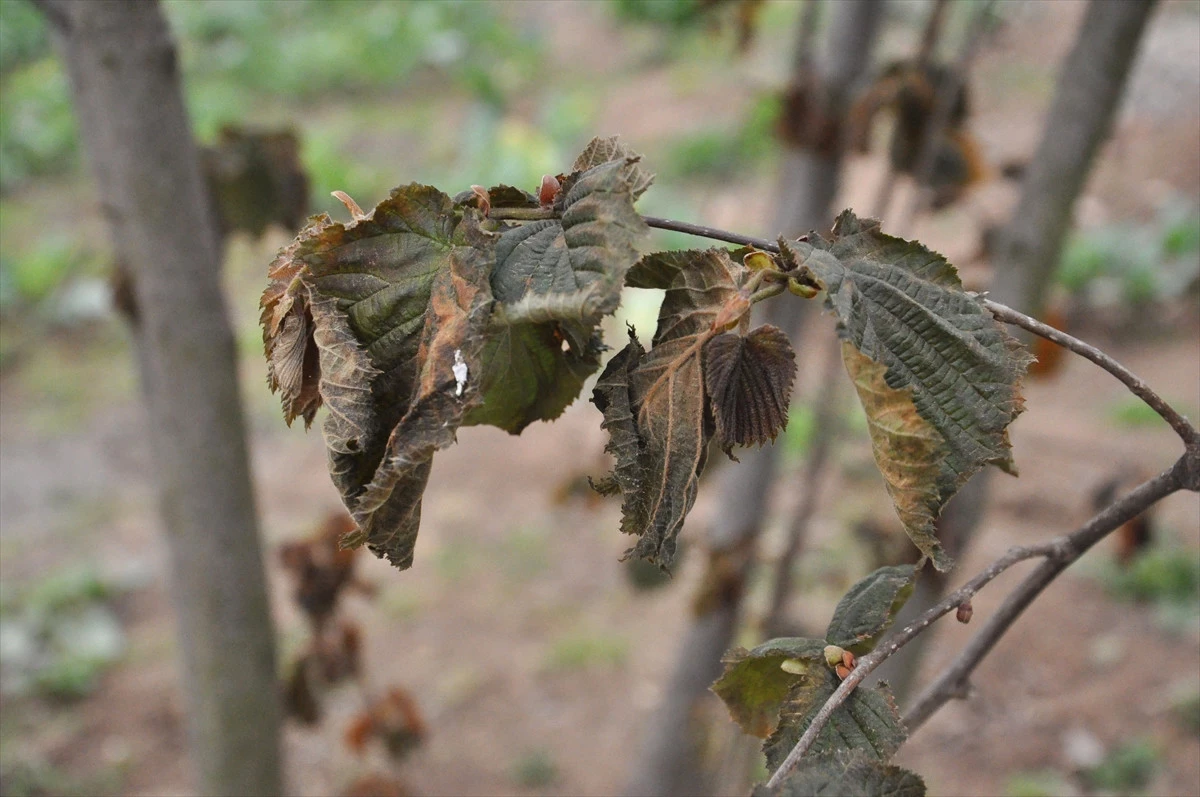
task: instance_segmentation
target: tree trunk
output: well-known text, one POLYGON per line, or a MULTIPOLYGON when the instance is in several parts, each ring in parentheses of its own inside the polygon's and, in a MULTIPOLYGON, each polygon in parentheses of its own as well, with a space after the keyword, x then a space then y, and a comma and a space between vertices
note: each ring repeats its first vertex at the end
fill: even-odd
MULTIPOLYGON (((1014 214, 1005 228, 992 259, 994 279, 990 296, 997 301, 1038 317, 1044 308, 1045 294, 1059 262, 1065 238, 1070 229, 1072 211, 1102 143, 1108 137, 1143 31, 1155 4, 1154 0, 1131 2, 1091 0, 1073 46, 1061 70, 1039 148, 1029 166, 1014 214)), ((990 471, 977 474, 944 509, 938 532, 949 554, 961 559, 982 517, 992 475, 990 471)), ((877 672, 878 678, 890 680, 900 701, 909 694, 924 648, 932 637, 926 635, 881 666, 877 672)), ((942 596, 946 578, 929 570, 923 576, 914 595, 896 619, 899 626, 922 613, 942 596)))
MULTIPOLYGON (((777 450, 769 447, 740 453, 742 463, 724 469, 717 516, 708 532, 709 564, 694 620, 681 641, 676 666, 661 703, 645 732, 645 741, 626 790, 631 795, 698 795, 712 792, 712 778, 703 769, 698 750, 697 707, 721 671, 720 659, 732 643, 739 622, 742 592, 753 560, 756 540, 767 515, 768 492, 776 470, 777 450)), ((830 206, 838 189, 843 149, 840 125, 852 87, 866 68, 882 14, 883 0, 843 0, 831 6, 834 13, 815 80, 803 52, 798 53, 790 96, 810 100, 809 111, 791 120, 778 187, 774 233, 795 235, 831 224, 830 206)), ((788 331, 797 330, 806 302, 795 300, 768 303, 767 320, 788 331)), ((811 17, 801 24, 799 50, 804 48, 811 17)))
POLYGON ((183 659, 187 726, 202 794, 276 795, 281 793, 279 736, 280 716, 273 633, 265 584, 237 381, 234 343, 219 284, 220 253, 182 98, 175 49, 158 3, 40 0, 38 4, 50 22, 67 69, 80 128, 119 260, 131 269, 139 311, 135 333, 142 384, 149 411, 149 433, 169 554, 172 592, 183 659))
POLYGON ((1145 26, 1155 5, 1155 0, 1132 2, 1091 1, 1076 40, 1060 73, 1041 143, 1027 171, 1016 212, 1002 234, 993 261, 994 280, 992 298, 1038 318, 1044 308, 1045 294, 1059 262, 1064 240, 1071 227, 1072 210, 1090 172, 1096 152, 1108 136, 1145 26))

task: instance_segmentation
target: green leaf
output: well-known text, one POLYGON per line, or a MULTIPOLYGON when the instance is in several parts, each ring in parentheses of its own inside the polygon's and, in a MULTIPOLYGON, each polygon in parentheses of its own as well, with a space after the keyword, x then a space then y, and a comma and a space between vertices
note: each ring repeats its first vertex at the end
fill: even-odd
MULTIPOLYGON (((673 557, 677 536, 695 499, 699 477, 704 467, 714 426, 707 410, 701 352, 711 338, 737 323, 750 308, 749 296, 740 289, 745 273, 744 267, 731 261, 725 249, 662 253, 647 256, 630 269, 627 281, 633 287, 666 288, 652 349, 631 368, 624 364, 607 369, 601 379, 617 389, 627 384, 629 405, 636 421, 639 468, 644 477, 638 485, 622 488, 626 512, 622 529, 641 538, 630 552, 667 568, 673 557)), ((620 420, 612 397, 602 398, 611 435, 620 420)))
POLYGON ((761 445, 773 440, 787 424, 791 392, 796 370, 794 353, 786 334, 776 327, 764 324, 744 336, 727 334, 714 337, 704 348, 704 368, 707 392, 711 400, 717 435, 727 451, 733 446, 761 445))
POLYGON ((911 564, 880 568, 852 586, 839 602, 835 610, 826 635, 828 642, 848 650, 857 655, 863 655, 873 649, 880 636, 890 627, 896 615, 913 592, 915 569, 911 564))
MULTIPOLYGON (((818 757, 846 749, 859 750, 871 757, 887 761, 906 738, 890 689, 882 683, 874 687, 858 686, 837 709, 818 735, 807 756, 818 757)), ((807 677, 792 684, 780 714, 778 726, 763 746, 769 768, 776 769, 799 740, 818 712, 841 683, 833 669, 824 666, 810 669, 807 677)))
POLYGON ((804 638, 781 638, 772 640, 749 651, 739 647, 729 651, 722 660, 726 670, 711 688, 725 703, 733 719, 747 733, 764 739, 776 730, 779 720, 779 713, 793 686, 804 678, 816 677, 823 680, 828 669, 823 656, 824 641, 804 638), (782 665, 787 661, 796 662, 785 670, 782 665), (803 675, 794 670, 806 670, 803 675))
POLYGON ((839 217, 829 241, 814 233, 810 242, 800 242, 793 247, 827 291, 827 303, 838 317, 845 361, 868 416, 875 455, 903 524, 915 543, 941 571, 953 564, 934 537, 934 523, 945 504, 969 477, 989 463, 1014 474, 1007 428, 1024 407, 1018 383, 1030 359, 973 295, 963 291, 955 270, 944 258, 916 243, 882 234, 876 221, 861 221, 848 210, 839 217))
POLYGON ((616 310, 626 273, 637 257, 636 242, 648 230, 632 206, 640 179, 635 156, 600 163, 568 176, 554 206, 562 218, 546 219, 503 228, 496 244, 496 263, 491 282, 496 302, 493 333, 482 355, 484 404, 468 415, 467 424, 492 424, 516 434, 533 421, 554 419, 577 397, 586 379, 599 368, 602 345, 597 331, 601 319, 616 310))
POLYGON ((804 760, 773 789, 761 784, 753 790, 753 797, 924 797, 927 788, 919 775, 899 767, 882 763, 859 752, 839 751, 836 755, 804 760))

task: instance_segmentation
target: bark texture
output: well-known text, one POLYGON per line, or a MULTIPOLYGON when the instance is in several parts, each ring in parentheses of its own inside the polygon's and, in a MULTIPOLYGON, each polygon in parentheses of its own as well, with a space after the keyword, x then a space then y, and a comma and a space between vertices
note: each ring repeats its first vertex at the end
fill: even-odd
MULTIPOLYGON (((722 669, 720 659, 732 643, 740 618, 742 593, 753 559, 756 540, 767 516, 769 489, 774 478, 778 456, 774 447, 739 452, 741 463, 723 469, 718 514, 707 533, 710 562, 694 620, 681 639, 676 665, 661 703, 652 716, 625 792, 631 795, 697 795, 713 793, 713 782, 700 757, 701 736, 698 707, 722 669)), ((833 13, 824 45, 814 71, 803 52, 797 52, 791 94, 805 90, 810 109, 792 119, 792 128, 782 131, 786 145, 780 170, 773 234, 796 236, 815 228, 826 229, 831 221, 830 207, 839 187, 843 149, 840 125, 852 88, 867 67, 883 11, 883 0, 842 0, 824 7, 833 13)), ((797 330, 808 303, 800 301, 769 302, 765 320, 791 332, 797 330)), ((805 49, 813 16, 806 14, 799 31, 798 51, 805 49)))
POLYGON ((236 374, 235 346, 219 284, 220 251, 183 102, 175 47, 158 3, 145 0, 128 2, 39 0, 66 65, 80 128, 119 260, 131 269, 140 315, 135 331, 142 384, 149 411, 149 431, 171 568, 171 591, 177 614, 186 698, 186 720, 201 794, 276 795, 281 793, 279 737, 280 716, 274 646, 236 374))

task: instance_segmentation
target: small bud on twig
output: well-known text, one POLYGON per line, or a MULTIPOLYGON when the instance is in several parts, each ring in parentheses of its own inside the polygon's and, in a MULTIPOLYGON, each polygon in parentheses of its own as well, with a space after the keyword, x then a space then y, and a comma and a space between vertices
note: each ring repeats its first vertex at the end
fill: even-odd
POLYGON ((956 619, 961 623, 965 624, 969 623, 973 614, 973 607, 971 601, 967 600, 958 606, 956 614, 956 619))

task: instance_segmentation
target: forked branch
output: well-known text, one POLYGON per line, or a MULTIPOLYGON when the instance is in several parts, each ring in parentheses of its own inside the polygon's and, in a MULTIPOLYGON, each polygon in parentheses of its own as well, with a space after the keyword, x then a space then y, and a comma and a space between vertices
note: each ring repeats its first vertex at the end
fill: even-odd
POLYGON ((952 697, 963 694, 968 676, 1031 601, 1067 567, 1108 534, 1136 516, 1164 497, 1185 488, 1190 457, 1186 454, 1171 468, 1143 484, 1099 513, 1078 529, 1039 545, 1014 547, 975 577, 932 607, 914 622, 880 642, 872 653, 860 658, 856 666, 821 708, 810 725, 768 782, 768 789, 777 786, 811 747, 836 710, 871 672, 911 640, 923 632, 937 619, 962 605, 994 578, 1018 562, 1039 557, 1045 560, 1005 601, 999 610, 950 667, 918 700, 917 706, 903 719, 910 732, 952 697))

